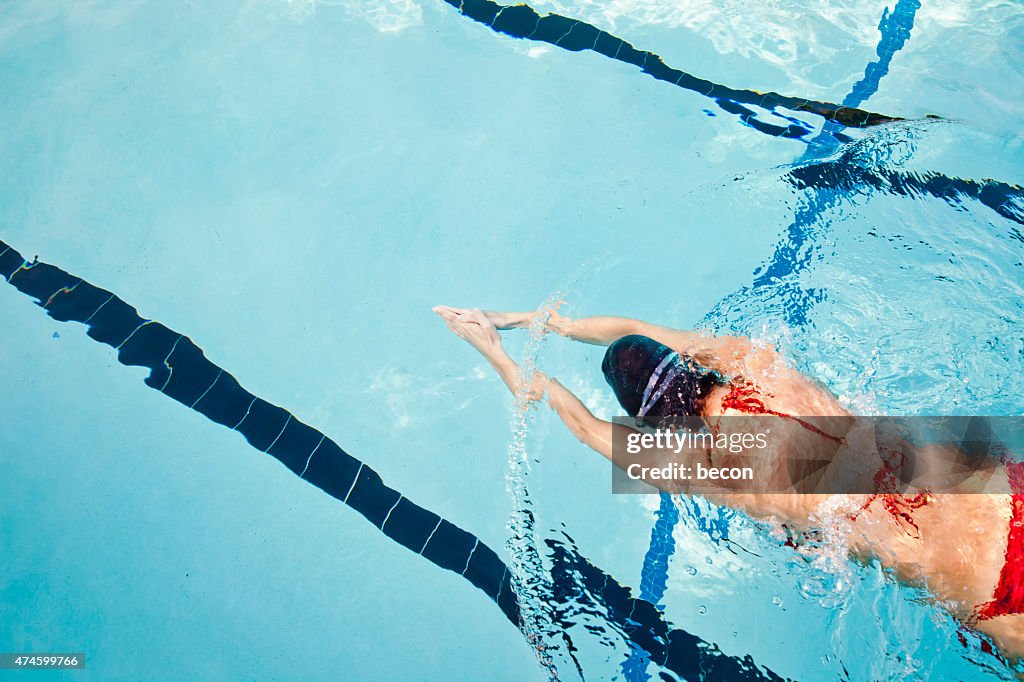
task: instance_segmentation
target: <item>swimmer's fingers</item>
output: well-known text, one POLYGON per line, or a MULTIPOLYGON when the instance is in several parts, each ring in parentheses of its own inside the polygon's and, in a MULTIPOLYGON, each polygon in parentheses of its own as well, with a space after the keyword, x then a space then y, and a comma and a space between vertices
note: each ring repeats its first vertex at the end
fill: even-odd
POLYGON ((436 313, 443 316, 446 315, 462 315, 470 311, 469 309, 443 305, 437 305, 432 310, 436 313))
POLYGON ((486 321, 482 322, 478 319, 467 314, 468 315, 462 315, 452 318, 451 323, 456 325, 467 326, 472 326, 474 325, 486 328, 491 325, 486 321))
POLYGON ((495 329, 495 326, 493 322, 484 312, 477 308, 462 316, 466 321, 478 324, 485 329, 495 329))
POLYGON ((526 375, 520 375, 517 380, 516 385, 516 394, 526 407, 532 408, 543 401, 547 393, 548 377, 540 371, 534 370, 527 381, 526 375))
POLYGON ((553 310, 545 322, 545 329, 564 337, 571 337, 573 333, 573 320, 553 310))
POLYGON ((461 313, 456 310, 446 306, 438 306, 433 309, 446 323, 455 332, 453 325, 476 322, 468 316, 468 309, 465 313, 461 313))
POLYGON ((446 322, 448 328, 457 336, 465 340, 469 340, 463 325, 457 322, 446 322))
POLYGON ((451 331, 461 338, 465 338, 465 332, 463 329, 464 324, 459 316, 438 306, 434 310, 442 319, 450 331, 451 331))
POLYGON ((475 324, 485 328, 494 328, 493 322, 483 312, 478 309, 464 309, 454 308, 447 306, 436 306, 433 310, 449 324, 475 324))
POLYGON ((493 325, 484 318, 482 323, 479 315, 466 315, 445 321, 452 332, 489 358, 493 352, 502 352, 500 338, 493 325))
POLYGON ((535 314, 531 312, 507 312, 488 310, 482 310, 474 308, 462 308, 453 306, 439 305, 432 309, 440 315, 452 315, 463 318, 470 316, 476 310, 480 310, 483 316, 499 330, 506 330, 527 327, 535 314))
POLYGON ((486 330, 486 324, 482 324, 476 319, 471 318, 467 315, 461 316, 453 316, 445 319, 446 324, 453 333, 463 338, 468 340, 471 333, 478 327, 482 327, 486 330))
POLYGON ((465 339, 475 347, 483 352, 500 347, 501 343, 498 333, 493 324, 479 309, 474 309, 451 323, 457 326, 465 339))
POLYGON ((464 329, 466 322, 465 320, 457 316, 441 316, 448 328, 457 334, 461 332, 464 333, 464 329))
POLYGON ((432 311, 439 315, 443 319, 446 321, 457 318, 459 314, 456 309, 446 306, 439 305, 432 308, 432 311))

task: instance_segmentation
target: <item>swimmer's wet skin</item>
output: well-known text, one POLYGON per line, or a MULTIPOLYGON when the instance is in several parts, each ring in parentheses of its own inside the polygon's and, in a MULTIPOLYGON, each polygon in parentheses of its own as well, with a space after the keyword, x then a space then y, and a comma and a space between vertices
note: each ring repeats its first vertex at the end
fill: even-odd
MULTIPOLYGON (((924 586, 964 624, 990 636, 1004 655, 1013 659, 1024 658, 1024 466, 1008 466, 1010 494, 925 494, 913 496, 887 494, 886 476, 893 473, 882 465, 874 476, 876 495, 842 495, 843 511, 849 524, 852 559, 877 559, 903 581, 924 586)), ((731 414, 772 414, 792 426, 781 441, 790 448, 818 439, 834 443, 841 435, 824 432, 802 416, 854 419, 829 392, 787 365, 783 357, 770 346, 743 337, 719 336, 673 329, 623 317, 593 317, 573 320, 553 312, 544 321, 546 329, 573 340, 609 347, 601 367, 623 409, 632 416, 698 416, 710 425, 718 417, 731 414)), ((434 309, 450 329, 482 354, 513 393, 524 392, 530 401, 545 398, 567 427, 581 441, 622 468, 626 464, 612 448, 612 423, 596 418, 578 398, 556 380, 535 371, 527 387, 517 364, 504 350, 498 330, 528 327, 539 313, 494 312, 438 305, 434 309)), ((811 514, 832 495, 725 493, 705 496, 714 503, 737 508, 758 519, 780 523, 799 532, 812 529, 811 514)), ((658 484, 667 493, 679 492, 671 481, 658 484)), ((828 465, 833 473, 850 465, 834 461, 828 465)))

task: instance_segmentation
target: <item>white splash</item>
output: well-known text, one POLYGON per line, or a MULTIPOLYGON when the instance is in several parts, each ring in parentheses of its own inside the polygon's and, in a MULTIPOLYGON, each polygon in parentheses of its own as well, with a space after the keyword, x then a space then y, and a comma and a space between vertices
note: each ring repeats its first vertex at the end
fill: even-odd
POLYGON ((539 549, 534 508, 527 484, 527 478, 530 470, 527 440, 534 403, 529 397, 528 392, 546 331, 546 321, 561 302, 562 294, 556 291, 539 309, 529 328, 529 336, 524 348, 521 365, 522 379, 521 388, 517 391, 511 418, 512 438, 508 447, 508 466, 506 470, 506 486, 512 500, 512 510, 506 526, 510 534, 508 545, 512 558, 509 565, 512 573, 511 584, 519 600, 521 619, 521 629, 548 674, 550 680, 558 680, 556 660, 558 656, 557 644, 554 638, 545 635, 553 630, 553 616, 548 612, 547 597, 550 591, 549 575, 545 569, 539 549))
POLYGON ((845 602, 850 595, 855 577, 854 568, 850 561, 850 537, 854 527, 848 517, 859 509, 860 502, 856 497, 847 495, 833 495, 820 504, 810 516, 811 523, 822 532, 820 540, 798 550, 809 558, 814 571, 801 581, 800 589, 805 597, 816 599, 823 607, 833 608, 845 602))

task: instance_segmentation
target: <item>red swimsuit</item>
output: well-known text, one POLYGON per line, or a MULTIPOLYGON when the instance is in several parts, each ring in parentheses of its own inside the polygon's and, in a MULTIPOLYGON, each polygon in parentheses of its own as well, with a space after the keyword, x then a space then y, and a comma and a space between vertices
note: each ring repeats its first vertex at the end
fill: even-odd
MULTIPOLYGON (((1011 515, 1004 563, 991 600, 977 607, 976 614, 978 621, 1005 615, 1024 613, 1024 462, 1005 462, 1011 488, 1011 515)), ((930 497, 928 493, 921 493, 911 496, 885 491, 895 491, 897 462, 884 462, 875 479, 876 491, 860 509, 865 509, 880 497, 885 508, 902 526, 918 531, 911 512, 927 504, 930 497)), ((808 422, 797 417, 768 409, 758 396, 756 388, 751 382, 738 378, 722 401, 722 407, 752 414, 767 414, 792 419, 809 430, 835 442, 842 442, 842 439, 822 431, 808 422)))
POLYGON ((1005 462, 1011 488, 1013 492, 1011 500, 1011 514, 1005 559, 992 600, 978 607, 977 614, 979 621, 1005 615, 1024 613, 1024 462, 1005 462))
POLYGON ((794 416, 768 409, 760 398, 756 396, 757 390, 753 383, 744 380, 740 377, 736 379, 743 382, 733 384, 729 393, 722 400, 722 408, 727 409, 733 409, 751 414, 764 414, 788 418, 795 421, 805 428, 825 438, 841 443, 843 439, 827 433, 806 421, 794 416))

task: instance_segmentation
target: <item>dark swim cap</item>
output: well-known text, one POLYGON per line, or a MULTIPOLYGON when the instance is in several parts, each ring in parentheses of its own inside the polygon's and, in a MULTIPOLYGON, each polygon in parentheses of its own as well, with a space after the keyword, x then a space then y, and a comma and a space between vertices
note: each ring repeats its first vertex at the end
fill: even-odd
POLYGON ((648 337, 636 335, 619 338, 608 347, 602 363, 602 371, 623 409, 631 416, 637 417, 647 398, 648 405, 644 416, 661 417, 673 417, 697 415, 707 394, 713 386, 722 382, 718 374, 700 365, 687 356, 681 356, 670 348, 648 337))

